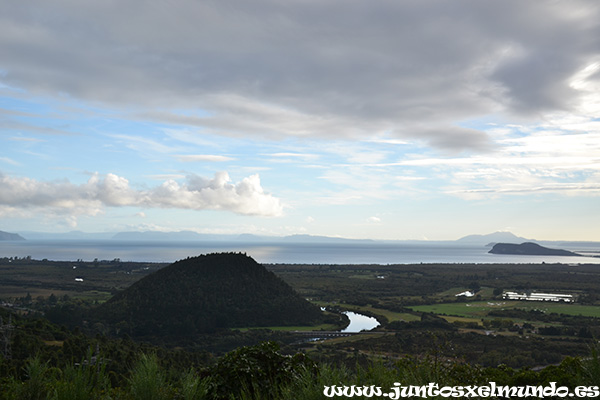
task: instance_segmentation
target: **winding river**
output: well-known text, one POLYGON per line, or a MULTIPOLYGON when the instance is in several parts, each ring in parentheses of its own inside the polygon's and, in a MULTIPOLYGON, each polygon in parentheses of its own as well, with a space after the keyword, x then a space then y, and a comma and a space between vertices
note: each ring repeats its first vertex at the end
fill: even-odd
POLYGON ((375 318, 349 311, 344 312, 348 317, 350 321, 349 325, 344 329, 339 332, 346 333, 354 333, 362 331, 368 331, 374 329, 381 324, 375 318))

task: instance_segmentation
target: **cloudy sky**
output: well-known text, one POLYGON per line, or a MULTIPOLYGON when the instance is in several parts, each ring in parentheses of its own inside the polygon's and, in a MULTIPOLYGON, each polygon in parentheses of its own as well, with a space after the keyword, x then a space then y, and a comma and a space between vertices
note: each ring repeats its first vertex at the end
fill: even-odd
POLYGON ((455 239, 465 235, 507 230, 530 239, 600 240, 600 3, 595 0, 544 1, 328 0, 186 0, 22 1, 0 0, 0 231, 58 231, 193 230, 206 233, 305 234, 384 239, 455 239))

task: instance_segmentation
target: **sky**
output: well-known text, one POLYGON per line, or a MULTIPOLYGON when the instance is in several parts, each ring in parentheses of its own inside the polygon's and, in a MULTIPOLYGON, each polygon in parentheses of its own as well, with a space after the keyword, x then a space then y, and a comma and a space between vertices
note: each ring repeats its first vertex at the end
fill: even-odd
POLYGON ((189 230, 204 233, 274 235, 310 234, 352 238, 450 240, 467 235, 505 231, 540 240, 600 240, 600 2, 586 1, 454 0, 316 0, 151 0, 106 0, 99 2, 68 0, 0 1, 0 230, 56 232, 169 231, 189 230))

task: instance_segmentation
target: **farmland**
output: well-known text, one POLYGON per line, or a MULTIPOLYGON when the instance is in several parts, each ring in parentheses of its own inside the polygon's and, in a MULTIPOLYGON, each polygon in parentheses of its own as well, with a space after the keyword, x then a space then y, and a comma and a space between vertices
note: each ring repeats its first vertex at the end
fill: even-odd
MULTIPOLYGON (((381 324, 376 330, 389 334, 356 336, 300 345, 307 351, 322 354, 346 354, 359 351, 365 354, 378 354, 382 351, 395 356, 410 354, 420 355, 439 350, 440 343, 446 343, 442 352, 449 357, 489 365, 504 362, 511 366, 538 365, 555 362, 567 356, 585 354, 592 337, 600 337, 600 299, 597 294, 600 280, 600 271, 596 265, 569 266, 560 264, 496 265, 445 264, 397 265, 320 265, 278 264, 265 266, 286 282, 304 297, 331 312, 354 311, 377 318, 381 324), (503 291, 559 293, 574 295, 578 302, 568 303, 503 300, 503 291), (472 297, 457 296, 468 291, 472 297)), ((22 259, 0 261, 0 300, 49 311, 51 317, 55 308, 66 310, 59 323, 71 324, 88 308, 103 302, 148 274, 161 268, 164 264, 122 262, 118 260, 87 262, 56 262, 22 259)), ((292 337, 295 330, 331 330, 331 325, 283 328, 272 326, 255 330, 237 329, 237 333, 227 336, 227 346, 251 342, 253 337, 264 339, 271 337, 289 344, 298 342, 292 337)), ((203 345, 223 348, 222 338, 203 339, 203 345)), ((89 328, 93 334, 107 334, 106 328, 96 324, 89 328)))
POLYGON ((480 302, 457 303, 446 303, 427 305, 413 306, 409 307, 412 311, 431 313, 447 316, 456 316, 470 318, 485 318, 491 310, 505 310, 518 309, 528 311, 532 310, 536 311, 540 311, 547 314, 562 314, 567 315, 600 318, 600 307, 593 305, 569 304, 554 304, 546 302, 491 301, 478 301, 480 302))

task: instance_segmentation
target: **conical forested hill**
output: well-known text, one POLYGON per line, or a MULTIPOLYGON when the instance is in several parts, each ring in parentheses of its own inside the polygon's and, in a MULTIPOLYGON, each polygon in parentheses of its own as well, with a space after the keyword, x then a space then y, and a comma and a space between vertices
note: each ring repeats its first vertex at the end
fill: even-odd
POLYGON ((100 319, 115 327, 120 327, 134 335, 186 335, 211 332, 224 328, 295 325, 308 325, 320 322, 323 318, 320 309, 299 296, 288 284, 246 255, 234 253, 203 255, 178 261, 142 279, 98 308, 94 319, 100 319))

